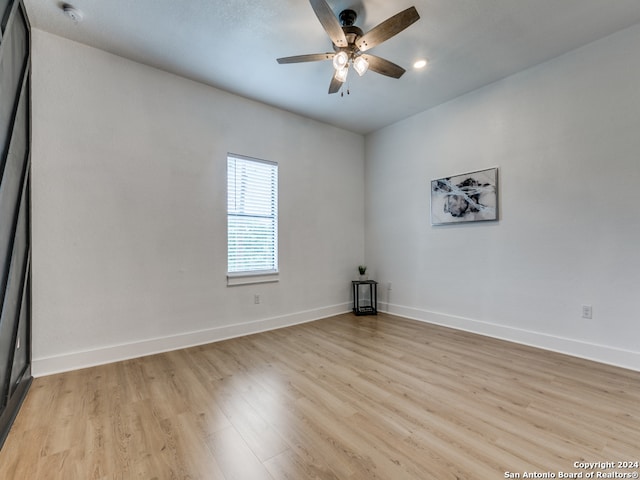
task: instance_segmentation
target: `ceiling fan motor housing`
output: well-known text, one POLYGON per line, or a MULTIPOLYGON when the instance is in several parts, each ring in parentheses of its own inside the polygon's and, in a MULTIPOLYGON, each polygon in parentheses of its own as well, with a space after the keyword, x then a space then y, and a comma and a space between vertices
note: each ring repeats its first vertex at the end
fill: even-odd
POLYGON ((342 28, 344 32, 347 41, 348 47, 337 47, 334 43, 334 50, 344 50, 350 52, 354 52, 357 48, 355 45, 356 40, 363 35, 363 31, 359 27, 355 26, 343 26, 342 28))

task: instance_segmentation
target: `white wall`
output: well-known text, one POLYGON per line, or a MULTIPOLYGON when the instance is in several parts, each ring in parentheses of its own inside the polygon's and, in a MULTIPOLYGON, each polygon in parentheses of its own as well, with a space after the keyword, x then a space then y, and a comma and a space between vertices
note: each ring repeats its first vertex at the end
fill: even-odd
POLYGON ((366 260, 373 276, 382 282, 381 297, 390 312, 591 358, 640 370, 640 317, 637 298, 640 293, 640 131, 640 26, 636 26, 369 135, 366 139, 366 260), (500 222, 432 227, 429 218, 429 180, 494 166, 500 166, 500 222), (593 320, 581 319, 581 304, 593 305, 593 320))
POLYGON ((634 27, 377 132, 365 138, 244 99, 34 29, 33 34, 33 215, 33 372, 39 375, 195 344, 318 318, 349 309, 349 283, 365 252, 371 275, 380 281, 382 306, 394 313, 552 349, 640 370, 639 327, 634 298, 640 290, 640 218, 635 210, 640 203, 640 61, 635 48, 640 42, 640 27, 634 27), (272 160, 280 163, 280 283, 266 285, 226 287, 225 196, 224 176, 227 151, 272 160), (500 222, 432 228, 429 223, 429 180, 492 166, 500 166, 500 222), (581 304, 593 304, 593 320, 580 319, 581 304), (327 155, 326 145, 338 142, 340 154, 327 155), (252 304, 255 293, 261 294, 262 304, 252 304))
POLYGON ((37 30, 33 30, 33 147, 32 152, 33 240, 33 370, 35 376, 209 341, 322 317, 349 310, 350 284, 364 253, 364 137, 284 112, 37 30), (280 283, 226 287, 226 157, 227 151, 279 162, 279 210, 280 283), (254 294, 261 294, 261 304, 254 305, 254 294))

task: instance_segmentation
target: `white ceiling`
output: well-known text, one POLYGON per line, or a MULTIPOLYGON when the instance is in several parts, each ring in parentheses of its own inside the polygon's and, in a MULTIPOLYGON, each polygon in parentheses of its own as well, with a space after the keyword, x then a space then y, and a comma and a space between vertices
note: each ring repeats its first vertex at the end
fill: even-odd
POLYGON ((369 71, 361 78, 351 72, 348 95, 326 94, 333 70, 330 62, 278 65, 276 57, 332 51, 331 43, 307 0, 68 0, 84 14, 84 20, 76 24, 61 13, 61 0, 24 0, 33 27, 43 30, 234 93, 359 133, 368 133, 504 77, 552 58, 640 22, 640 0, 397 0, 327 0, 336 13, 350 7, 359 13, 356 25, 365 31, 413 4, 422 18, 395 37, 367 52, 383 57, 407 69, 407 73, 398 81, 369 71), (429 58, 429 66, 423 70, 412 70, 414 59, 429 58))

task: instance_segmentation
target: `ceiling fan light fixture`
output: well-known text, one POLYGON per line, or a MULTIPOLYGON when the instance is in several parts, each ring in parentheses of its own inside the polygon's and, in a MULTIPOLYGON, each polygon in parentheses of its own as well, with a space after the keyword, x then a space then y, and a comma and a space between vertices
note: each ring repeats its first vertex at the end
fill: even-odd
POLYGON ((337 53, 336 54, 333 59, 333 65, 337 72, 338 71, 348 66, 349 57, 345 51, 341 51, 337 53))
POLYGON ((336 70, 335 77, 335 79, 343 83, 346 81, 348 73, 348 65, 344 67, 336 70))
POLYGON ((369 63, 364 57, 360 56, 353 61, 353 66, 359 76, 363 76, 369 68, 369 63))

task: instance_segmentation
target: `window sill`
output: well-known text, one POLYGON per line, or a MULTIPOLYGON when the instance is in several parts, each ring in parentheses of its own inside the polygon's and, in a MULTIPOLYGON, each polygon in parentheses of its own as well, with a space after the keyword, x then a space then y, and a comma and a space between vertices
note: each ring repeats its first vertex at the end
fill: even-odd
POLYGON ((273 283, 279 281, 279 272, 275 271, 269 271, 265 272, 257 272, 235 273, 231 273, 227 274, 227 286, 235 286, 266 283, 273 283))

